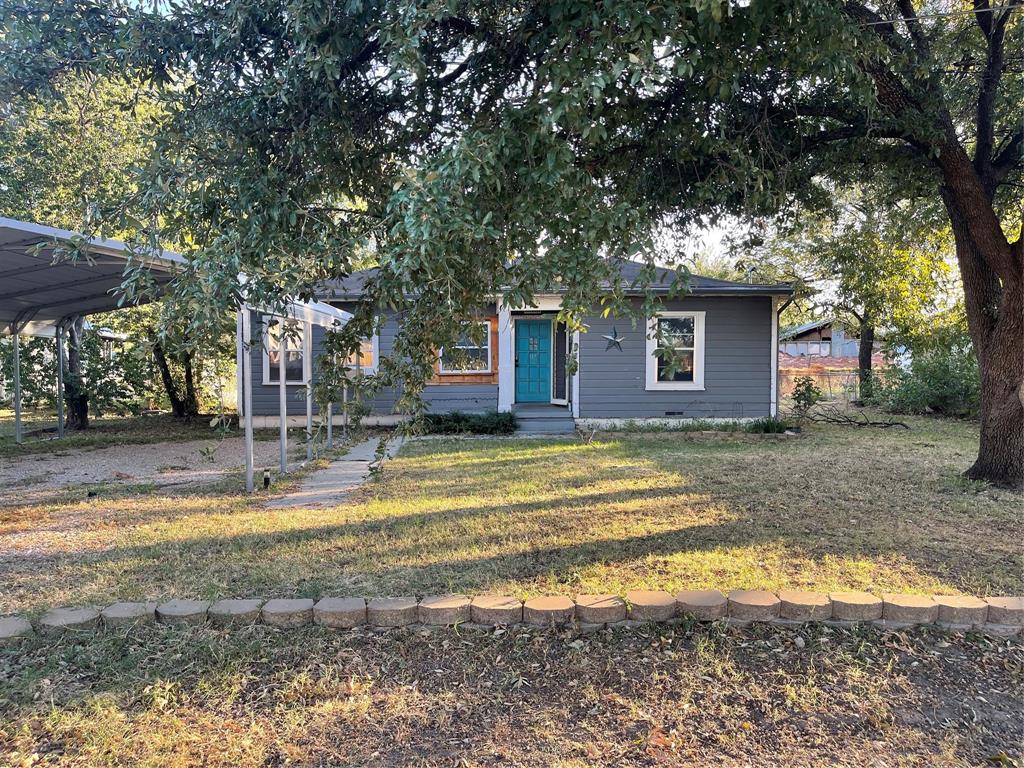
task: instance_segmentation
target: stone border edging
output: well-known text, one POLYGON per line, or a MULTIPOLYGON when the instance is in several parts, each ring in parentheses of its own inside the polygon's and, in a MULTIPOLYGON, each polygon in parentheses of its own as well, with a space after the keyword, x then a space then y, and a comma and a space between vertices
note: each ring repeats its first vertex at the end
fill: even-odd
POLYGON ((1024 596, 977 597, 968 596, 884 594, 880 597, 866 592, 832 592, 733 590, 727 595, 717 590, 687 590, 673 595, 665 591, 634 590, 622 597, 614 594, 533 597, 523 602, 513 596, 471 596, 457 594, 423 597, 331 598, 222 599, 212 603, 204 600, 173 599, 163 602, 119 602, 99 610, 91 606, 54 608, 42 616, 35 627, 22 616, 0 617, 0 646, 11 645, 36 633, 50 635, 158 621, 164 624, 234 626, 258 623, 289 629, 313 624, 334 629, 348 629, 365 626, 375 630, 411 626, 458 626, 484 628, 522 624, 544 627, 575 625, 583 634, 611 626, 629 626, 688 618, 703 622, 724 620, 739 627, 764 622, 787 625, 815 622, 844 626, 870 623, 885 629, 902 629, 930 624, 949 631, 976 631, 996 637, 1015 637, 1024 633, 1024 596))

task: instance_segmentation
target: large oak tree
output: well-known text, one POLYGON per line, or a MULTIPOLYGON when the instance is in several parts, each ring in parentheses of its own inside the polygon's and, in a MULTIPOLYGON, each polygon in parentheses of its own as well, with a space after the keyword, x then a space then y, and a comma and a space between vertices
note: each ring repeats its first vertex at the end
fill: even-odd
POLYGON ((656 227, 687 227, 727 212, 759 216, 814 202, 838 179, 882 173, 904 185, 908 198, 928 194, 945 207, 954 233, 972 336, 984 376, 980 451, 968 475, 1007 484, 1024 483, 1024 261, 1020 221, 1024 113, 1022 0, 955 2, 804 0, 752 0, 744 6, 715 0, 652 4, 637 0, 443 3, 412 0, 235 0, 230 3, 183 0, 152 14, 120 2, 28 0, 7 6, 0 69, 14 92, 37 91, 66 69, 108 70, 159 84, 172 119, 146 172, 145 193, 125 207, 158 238, 160 227, 188 226, 193 233, 192 319, 200 324, 237 296, 236 273, 248 273, 247 295, 266 301, 286 293, 310 294, 318 280, 343 274, 369 249, 382 267, 350 335, 367 331, 382 304, 407 313, 395 360, 383 373, 414 383, 429 375, 431 350, 451 337, 484 297, 498 293, 515 305, 558 280, 566 290, 569 315, 618 290, 612 255, 655 260, 649 233, 656 227))

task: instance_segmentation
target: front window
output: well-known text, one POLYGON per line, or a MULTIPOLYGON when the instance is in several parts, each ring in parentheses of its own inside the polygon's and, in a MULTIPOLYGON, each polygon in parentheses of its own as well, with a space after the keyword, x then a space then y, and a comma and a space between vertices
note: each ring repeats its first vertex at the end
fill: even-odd
POLYGON ((358 371, 365 374, 371 374, 376 372, 377 355, 377 337, 370 338, 361 340, 359 350, 348 357, 345 362, 347 368, 358 371))
POLYGON ((704 359, 704 312, 663 312, 649 319, 648 328, 647 389, 704 389, 703 367, 704 359))
POLYGON ((661 338, 657 363, 657 382, 692 382, 694 378, 695 338, 695 321, 694 316, 658 318, 657 323, 661 338))
POLYGON ((464 336, 455 344, 441 350, 439 371, 443 374, 478 374, 491 372, 491 335, 489 322, 476 323, 473 332, 464 336))
MULTIPOLYGON (((306 342, 303 324, 293 320, 288 322, 289 331, 286 338, 285 384, 304 384, 304 357, 306 353, 306 342)), ((284 323, 280 318, 269 318, 267 322, 264 349, 264 384, 279 384, 281 349, 280 339, 284 323)))

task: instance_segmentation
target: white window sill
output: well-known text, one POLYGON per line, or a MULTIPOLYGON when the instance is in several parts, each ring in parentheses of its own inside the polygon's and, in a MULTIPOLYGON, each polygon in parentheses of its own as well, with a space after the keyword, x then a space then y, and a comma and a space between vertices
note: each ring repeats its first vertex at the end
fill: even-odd
POLYGON ((647 385, 645 388, 646 391, 706 391, 706 387, 698 384, 677 383, 673 384, 653 385, 647 385))

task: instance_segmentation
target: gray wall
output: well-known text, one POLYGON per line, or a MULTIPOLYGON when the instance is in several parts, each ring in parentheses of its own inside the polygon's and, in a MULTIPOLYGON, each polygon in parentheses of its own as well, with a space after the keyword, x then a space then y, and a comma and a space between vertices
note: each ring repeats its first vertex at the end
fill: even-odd
MULTIPOLYGON (((585 418, 662 418, 678 416, 708 418, 762 417, 770 414, 772 301, 767 297, 695 297, 667 303, 666 309, 705 311, 705 391, 646 391, 646 328, 640 320, 634 330, 629 319, 587 317, 589 332, 580 334, 580 417, 585 418), (613 325, 623 340, 622 351, 605 349, 607 342, 602 336, 611 332, 613 325)), ((497 409, 497 384, 428 385, 423 396, 432 412, 456 411, 479 412, 497 409)), ((278 385, 262 386, 262 350, 253 349, 253 410, 256 415, 278 414, 278 385)), ((379 350, 381 357, 391 354, 399 320, 391 315, 380 331, 379 350)), ((374 414, 392 414, 398 394, 389 388, 374 398, 374 414)), ((289 386, 289 414, 304 414, 303 388, 289 386)), ((319 352, 324 330, 314 327, 314 359, 319 352)))
POLYGON ((592 317, 588 319, 589 331, 580 335, 580 368, 579 403, 581 418, 663 418, 676 416, 711 418, 738 418, 767 416, 770 412, 772 346, 771 342, 772 302, 769 297, 694 297, 666 303, 666 309, 705 311, 705 391, 646 391, 646 326, 641 320, 634 329, 629 319, 592 317), (615 348, 606 351, 607 341, 601 337, 612 332, 613 325, 624 340, 621 352, 615 348))
MULTIPOLYGON (((482 412, 497 409, 497 385, 477 384, 426 385, 424 399, 429 411, 440 412, 459 410, 467 412, 482 412)), ((277 384, 263 385, 263 350, 254 346, 252 353, 253 397, 253 414, 261 416, 273 416, 279 413, 279 389, 277 384)), ((382 357, 390 356, 398 329, 398 319, 392 315, 386 321, 380 330, 379 353, 382 357)), ((399 395, 393 388, 386 388, 373 399, 373 414, 378 415, 392 414, 399 395)), ((300 415, 305 413, 304 387, 288 385, 288 414, 300 415)), ((325 329, 314 326, 313 335, 314 381, 317 373, 315 359, 321 353, 325 329)), ((253 329, 260 328, 258 316, 254 316, 253 329)), ((314 402, 314 414, 319 412, 314 402)))

